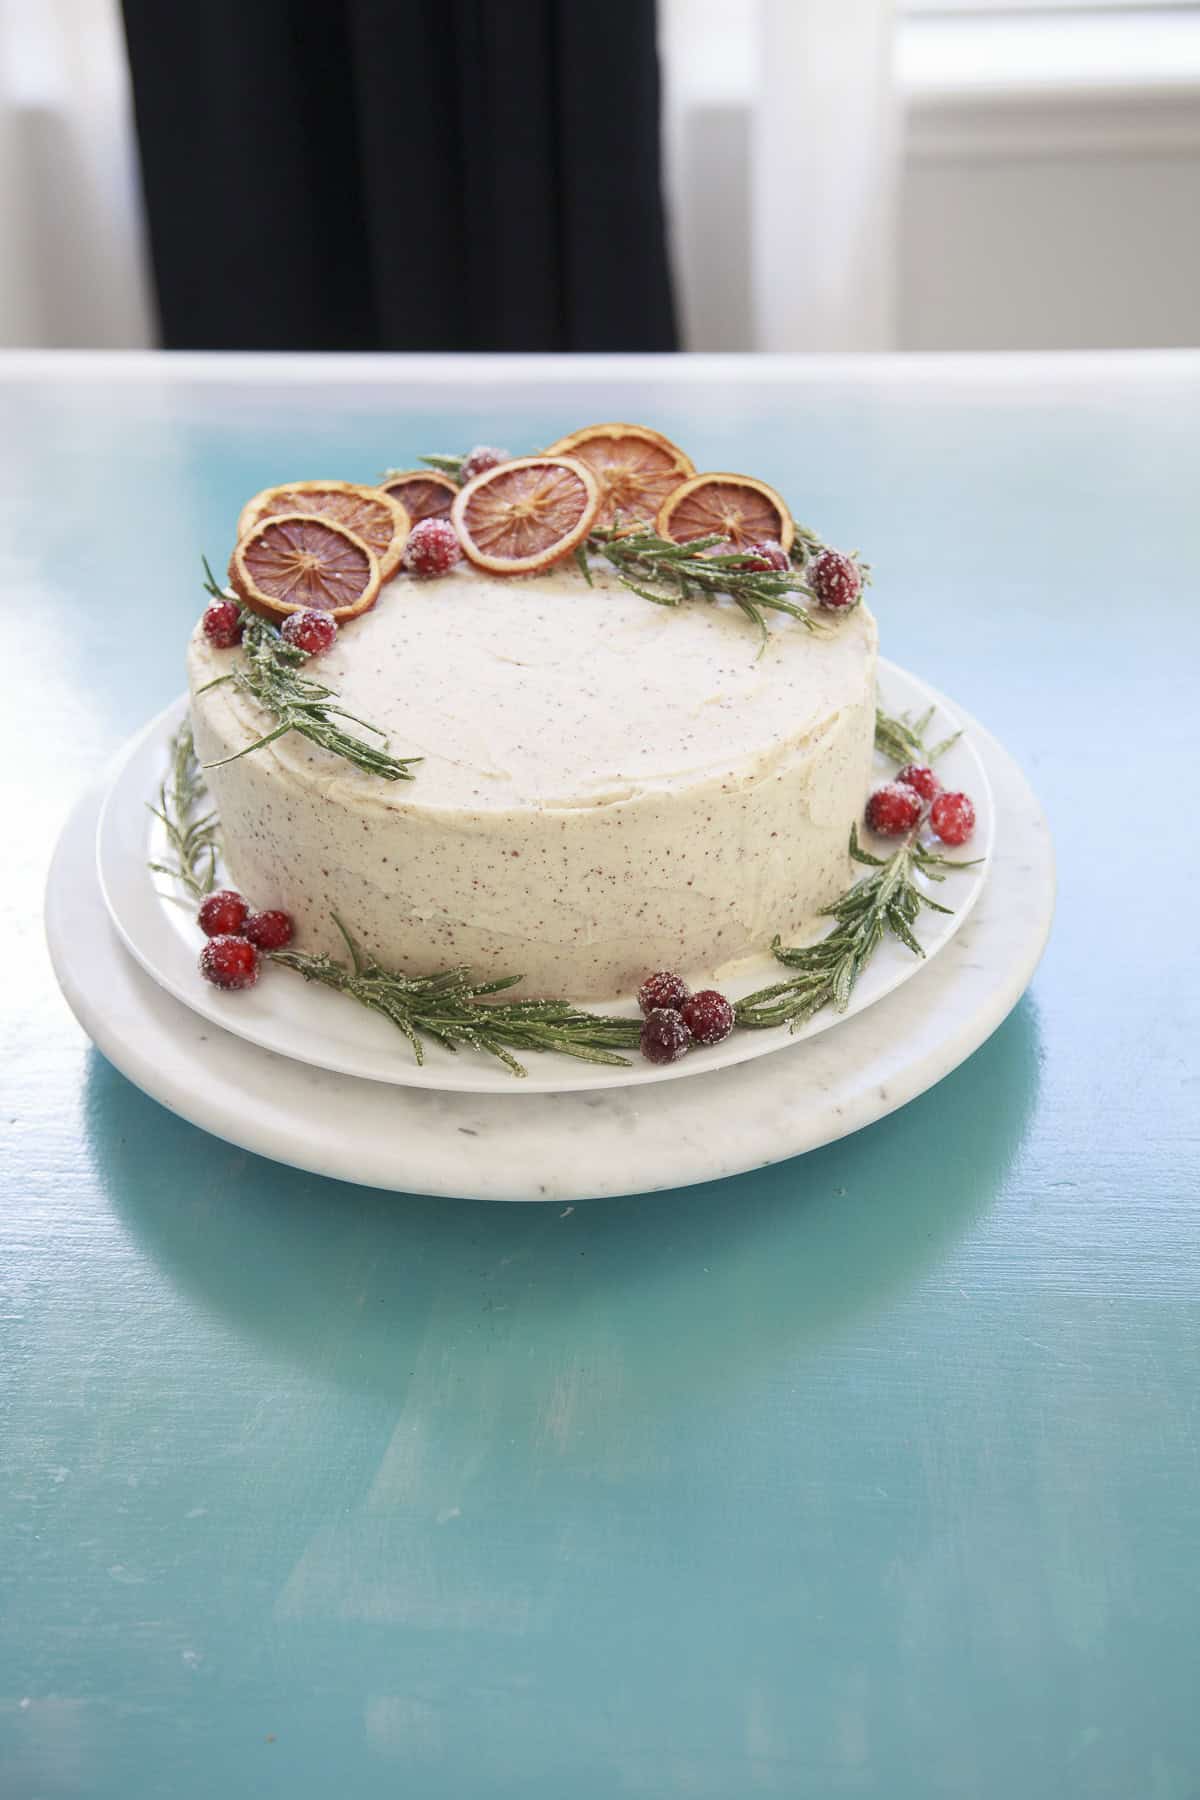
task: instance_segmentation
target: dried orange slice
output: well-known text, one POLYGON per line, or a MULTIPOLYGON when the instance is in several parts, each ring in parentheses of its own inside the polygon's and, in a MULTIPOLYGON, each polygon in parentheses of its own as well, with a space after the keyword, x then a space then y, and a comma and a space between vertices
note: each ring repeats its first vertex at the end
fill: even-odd
POLYGON ((378 597, 382 579, 378 559, 365 541, 333 520, 307 513, 268 517, 253 525, 236 546, 229 565, 229 583, 249 608, 273 620, 304 609, 319 610, 342 622, 368 610, 378 597))
POLYGON ((529 574, 552 565, 579 544, 594 524, 600 504, 599 487, 591 471, 580 462, 566 457, 533 456, 515 459, 481 472, 460 490, 454 502, 451 516, 466 555, 476 565, 495 574, 529 574))
POLYGON ((447 475, 431 470, 416 470, 395 472, 380 484, 381 491, 399 501, 408 515, 411 525, 415 525, 423 519, 448 515, 458 490, 457 484, 447 475))
POLYGON ((409 516, 399 499, 376 488, 340 481, 306 480, 263 490, 244 506, 238 522, 239 540, 263 518, 285 514, 314 514, 343 526, 367 544, 379 561, 381 580, 387 580, 398 569, 409 531, 409 516))
POLYGON ((781 496, 765 482, 739 474, 717 472, 697 474, 680 485, 663 501, 656 518, 658 535, 679 543, 716 533, 729 538, 736 547, 769 539, 778 541, 787 552, 794 538, 794 522, 781 496))
POLYGON ((596 523, 611 524, 616 518, 633 524, 652 522, 663 501, 681 482, 694 473, 694 465, 684 451, 660 433, 643 426, 621 422, 593 425, 567 435, 548 448, 549 455, 568 455, 592 469, 602 496, 596 523))

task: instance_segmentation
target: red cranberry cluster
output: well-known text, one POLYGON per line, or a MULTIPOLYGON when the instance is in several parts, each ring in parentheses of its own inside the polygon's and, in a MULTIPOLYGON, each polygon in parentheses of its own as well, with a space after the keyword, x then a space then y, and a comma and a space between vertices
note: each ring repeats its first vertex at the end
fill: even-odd
MULTIPOLYGON (((822 548, 805 564, 804 577, 818 605, 824 610, 836 613, 849 611, 859 603, 863 589, 862 571, 853 557, 831 548, 822 548)), ((740 560, 739 571, 788 573, 792 566, 791 557, 777 540, 765 540, 740 546, 726 541, 700 553, 713 559, 737 554, 740 560)))
POLYGON ((739 546, 731 541, 720 542, 703 554, 711 558, 738 556, 737 572, 787 572, 791 566, 788 554, 777 540, 764 540, 739 546))
POLYGON ((331 648, 337 638, 338 628, 336 620, 327 613, 314 609, 306 609, 286 616, 280 628, 281 637, 291 646, 301 650, 310 657, 323 655, 331 648))
POLYGON ((476 476, 511 460, 510 453, 506 450, 486 445, 476 445, 462 462, 459 474, 460 483, 464 485, 476 476))
POLYGON ((788 572, 791 567, 790 557, 777 540, 763 540, 738 546, 732 539, 723 539, 698 553, 702 559, 738 558, 734 573, 761 572, 788 572))
MULTIPOLYGON (((336 641, 338 629, 336 620, 327 613, 314 609, 305 609, 287 615, 280 627, 280 634, 284 641, 311 657, 325 654, 336 641)), ((201 628, 215 649, 235 648, 242 640, 244 624, 242 609, 236 602, 223 598, 213 602, 202 615, 201 628)))
POLYGON ((279 910, 252 911, 245 899, 234 890, 224 889, 207 896, 199 908, 198 922, 208 939, 199 959, 200 970, 205 979, 222 989, 233 991, 251 988, 259 978, 261 953, 282 949, 293 937, 293 921, 286 912, 279 910))
POLYGON ((641 1054, 651 1063, 668 1064, 678 1060, 695 1044, 703 1046, 716 1045, 730 1035, 734 1025, 734 1011, 729 1001, 716 990, 705 990, 692 994, 683 979, 671 971, 658 971, 648 976, 638 991, 638 1003, 644 1017, 640 1041, 641 1054))
POLYGON ((747 546, 744 552, 748 567, 754 571, 786 573, 790 570, 790 557, 777 540, 763 540, 747 546))
POLYGON ((223 649, 235 647, 241 641, 243 628, 242 612, 237 603, 228 599, 219 599, 210 604, 203 614, 201 623, 203 631, 215 648, 223 649))
POLYGON ((805 577, 816 598, 818 605, 827 611, 842 612, 853 608, 862 597, 862 574, 854 558, 831 548, 824 548, 806 566, 805 577))
POLYGON ((419 577, 436 577, 446 573, 461 559, 461 549, 455 527, 447 516, 434 516, 421 520, 412 527, 402 558, 405 569, 419 577))
POLYGON ((917 827, 927 808, 929 827, 934 836, 948 846, 959 847, 971 837, 976 821, 975 809, 969 797, 963 792, 945 792, 931 767, 911 763, 900 770, 895 779, 874 790, 866 803, 866 825, 880 836, 903 837, 917 827))

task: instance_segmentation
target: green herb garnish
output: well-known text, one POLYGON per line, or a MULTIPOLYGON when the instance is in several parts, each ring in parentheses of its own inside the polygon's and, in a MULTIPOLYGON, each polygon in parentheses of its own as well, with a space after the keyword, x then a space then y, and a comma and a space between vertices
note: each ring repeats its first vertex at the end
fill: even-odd
POLYGON ((844 1013, 860 974, 885 936, 893 935, 919 958, 925 954, 912 929, 922 907, 947 915, 953 910, 925 895, 913 882, 917 873, 940 883, 948 872, 972 867, 970 862, 948 859, 920 844, 913 835, 886 859, 875 856, 860 847, 856 827, 852 826, 849 849, 851 859, 875 871, 861 878, 821 913, 838 921, 826 937, 808 946, 785 948, 777 937, 771 948, 777 960, 796 971, 792 977, 759 990, 736 1003, 736 1022, 743 1027, 764 1028, 787 1024, 794 1029, 828 1005, 844 1013))
POLYGON ((798 573, 751 568, 746 555, 733 549, 719 533, 678 545, 649 528, 600 527, 592 531, 587 541, 588 550, 607 559, 624 586, 640 597, 661 606, 675 607, 690 599, 728 596, 756 626, 765 645, 767 638, 766 611, 781 612, 795 619, 808 631, 819 634, 826 628, 804 607, 789 596, 814 597, 798 573))
POLYGON ((150 869, 178 881, 195 899, 202 899, 215 888, 219 847, 217 813, 201 810, 208 798, 195 753, 190 719, 185 719, 171 740, 171 767, 169 776, 159 789, 159 806, 147 805, 164 826, 175 861, 169 864, 150 862, 150 869))
POLYGON ((424 1062, 423 1036, 454 1052, 465 1046, 497 1057, 517 1077, 528 1072, 512 1051, 555 1052, 600 1065, 630 1066, 617 1050, 637 1048, 641 1021, 591 1014, 562 1001, 532 1000, 495 1004, 491 997, 514 987, 522 978, 516 975, 479 982, 468 968, 457 967, 430 976, 410 977, 384 967, 359 948, 340 919, 335 919, 349 952, 349 966, 324 955, 313 956, 289 949, 273 952, 270 960, 348 996, 388 1019, 407 1039, 419 1064, 424 1062))
POLYGON ((386 741, 383 731, 339 707, 336 692, 300 673, 310 659, 305 652, 285 642, 277 628, 244 605, 230 589, 220 589, 205 559, 205 588, 215 599, 234 602, 241 608, 243 627, 239 661, 233 669, 198 691, 202 692, 229 681, 277 721, 272 729, 231 755, 205 767, 220 767, 271 743, 292 731, 373 775, 389 781, 413 779, 411 764, 421 762, 421 757, 398 758, 333 722, 343 718, 386 741))
POLYGON ((934 715, 935 708, 932 704, 915 722, 907 715, 889 716, 880 707, 876 708, 875 747, 880 753, 899 765, 914 763, 931 766, 963 736, 961 730, 957 730, 931 747, 924 745, 924 736, 934 715))

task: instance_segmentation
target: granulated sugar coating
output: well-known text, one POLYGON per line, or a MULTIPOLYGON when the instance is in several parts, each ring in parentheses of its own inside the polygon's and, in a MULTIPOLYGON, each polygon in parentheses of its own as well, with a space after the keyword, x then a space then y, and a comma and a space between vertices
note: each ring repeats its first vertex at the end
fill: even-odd
MULTIPOLYGON (((633 595, 597 566, 592 589, 572 565, 526 581, 494 579, 464 567, 430 583, 402 576, 384 587, 375 608, 343 629, 319 672, 347 710, 386 728, 393 754, 422 757, 412 781, 384 783, 292 734, 210 773, 231 880, 292 914, 299 949, 343 954, 334 912, 381 961, 416 974, 466 962, 485 974, 524 973, 524 993, 592 1000, 632 995, 648 968, 674 968, 698 986, 712 984, 724 966, 802 928, 851 878, 847 843, 868 786, 874 726, 875 620, 860 606, 816 638, 785 618, 772 619, 767 649, 735 606, 699 601, 664 610, 633 595)), ((232 684, 196 691, 235 665, 238 652, 216 650, 197 629, 188 654, 194 730, 202 762, 231 755, 271 724, 232 684)))

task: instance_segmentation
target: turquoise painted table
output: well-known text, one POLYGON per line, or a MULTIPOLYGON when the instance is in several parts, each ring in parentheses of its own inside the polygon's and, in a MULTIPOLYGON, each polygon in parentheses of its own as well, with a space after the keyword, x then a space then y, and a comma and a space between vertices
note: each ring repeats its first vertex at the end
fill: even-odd
POLYGON ((7 1800, 385 1796, 482 1800, 745 1795, 1186 1800, 1200 1793, 1196 1684, 1198 1415, 1196 847, 1179 829, 1180 772, 1193 761, 1200 358, 1150 357, 847 363, 441 364, 31 358, 0 363, 0 569, 4 655, 4 1151, 0 1184, 0 1794, 7 1800), (188 1127, 132 1088, 89 1048, 54 989, 40 938, 40 884, 61 817, 124 737, 178 691, 201 546, 221 555, 240 499, 294 472, 356 475, 478 438, 532 445, 592 417, 645 417, 687 442, 700 465, 748 467, 781 485, 828 534, 870 552, 887 648, 981 717, 1022 760, 1050 813, 1060 856, 1060 919, 1034 988, 991 1041, 939 1088, 861 1135, 791 1163, 710 1187, 560 1209, 455 1203, 357 1190, 256 1160, 188 1127))

